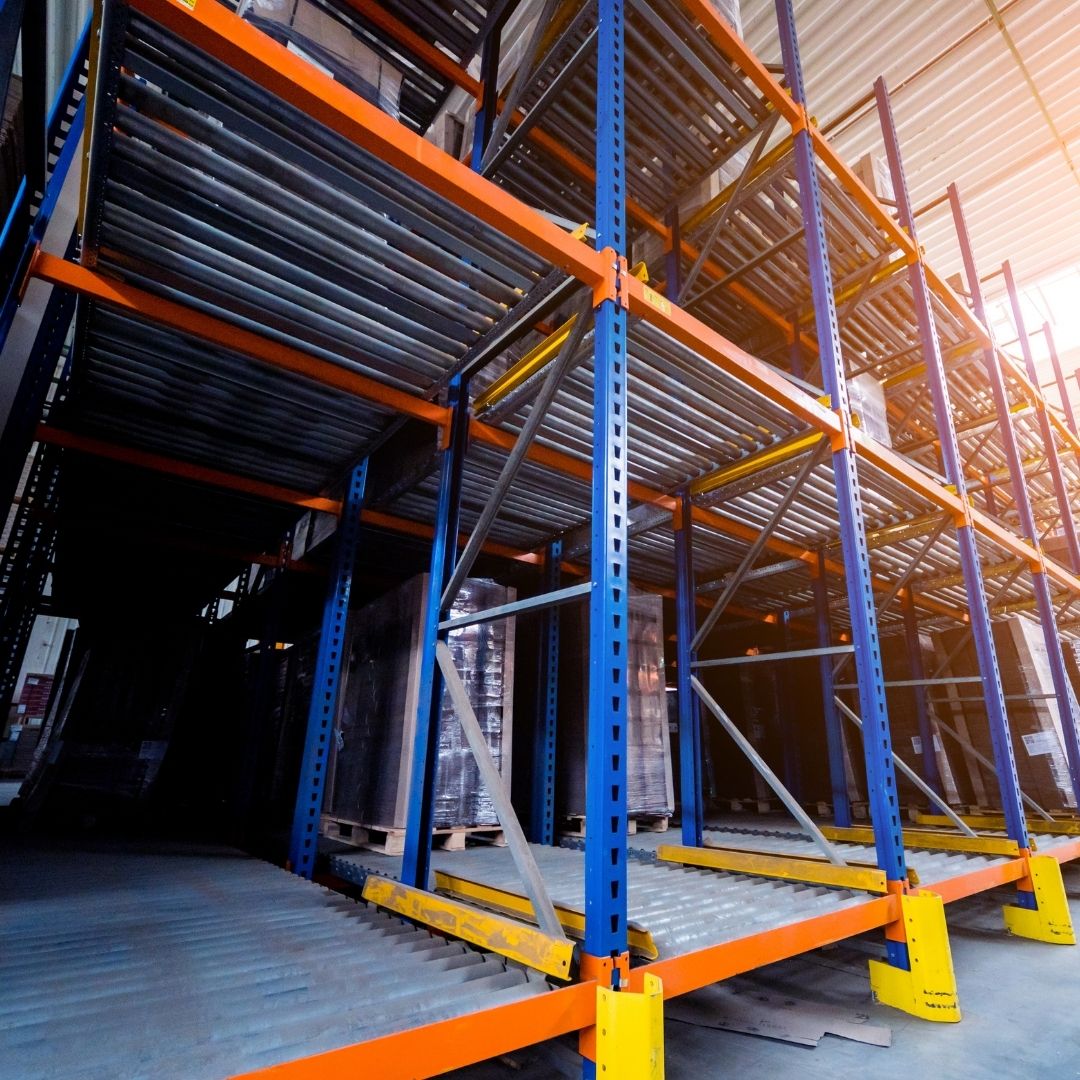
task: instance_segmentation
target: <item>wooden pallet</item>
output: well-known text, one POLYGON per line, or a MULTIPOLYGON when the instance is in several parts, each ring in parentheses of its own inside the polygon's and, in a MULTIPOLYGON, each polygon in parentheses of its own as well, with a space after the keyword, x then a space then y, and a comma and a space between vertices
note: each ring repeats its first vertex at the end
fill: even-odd
MULTIPOLYGON (((650 815, 636 815, 627 818, 627 835, 636 835, 637 831, 648 832, 666 832, 669 827, 669 820, 668 816, 650 815)), ((585 819, 583 815, 576 815, 564 819, 559 831, 562 836, 581 838, 585 837, 585 819)))
MULTIPOLYGON (((325 837, 357 847, 389 855, 400 855, 404 853, 405 829, 373 826, 324 815, 322 819, 322 832, 325 837)), ((489 826, 457 827, 438 828, 433 831, 432 848, 447 851, 463 851, 469 838, 498 847, 507 846, 503 830, 489 826)))
POLYGON ((783 808, 779 800, 769 797, 762 798, 752 797, 750 798, 724 798, 717 800, 718 803, 727 805, 731 812, 755 812, 759 814, 768 814, 783 808))

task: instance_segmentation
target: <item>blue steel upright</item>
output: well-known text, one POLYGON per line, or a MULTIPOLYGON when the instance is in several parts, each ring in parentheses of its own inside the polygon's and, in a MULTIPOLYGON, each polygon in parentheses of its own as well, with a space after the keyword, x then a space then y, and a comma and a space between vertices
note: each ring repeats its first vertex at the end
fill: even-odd
POLYGON ((696 591, 692 555, 692 504, 689 492, 685 489, 678 494, 679 501, 674 522, 676 589, 676 667, 679 738, 680 800, 683 844, 698 847, 702 845, 703 818, 701 720, 699 703, 692 687, 693 664, 697 656, 692 644, 697 632, 696 607, 696 591))
MULTIPOLYGON (((626 842, 626 761, 628 576, 627 557, 627 398, 626 311, 617 300, 603 299, 595 311, 591 526, 591 591, 589 599, 589 665, 585 865, 585 953, 606 962, 624 955, 627 949, 626 842)), ((626 255, 624 95, 624 13, 622 0, 598 0, 596 155, 596 248, 626 255)), ((595 1069, 594 1063, 585 1062, 586 1075, 595 1069)), ((612 984, 618 985, 617 969, 612 968, 612 984)))
MULTIPOLYGON (((533 766, 532 812, 531 817, 532 841, 552 846, 555 842, 555 799, 559 673, 560 613, 558 605, 543 609, 541 616, 537 706, 537 722, 533 766)), ((548 594, 560 588, 563 541, 557 538, 548 543, 545 558, 542 591, 548 594)))
MULTIPOLYGON (((794 134, 795 159, 804 225, 822 374, 825 390, 842 424, 844 437, 832 454, 842 551, 848 592, 860 706, 869 803, 874 830, 877 861, 889 881, 906 883, 907 878, 900 809, 893 761, 869 553, 855 460, 849 445, 851 421, 819 183, 810 134, 804 126, 794 134)), ((776 0, 783 61, 789 91, 795 103, 805 110, 805 91, 791 0, 776 0)), ((906 943, 887 938, 888 962, 906 970, 909 965, 906 943)))
MULTIPOLYGON (((922 259, 917 259, 907 267, 919 329, 921 349, 932 399, 944 475, 964 503, 964 513, 955 520, 955 530, 988 721, 1007 832, 1024 849, 1029 844, 1000 672, 974 530, 970 517, 965 477, 954 425, 950 397, 922 259)), ((875 81, 875 94, 901 225, 918 245, 917 234, 888 93, 883 79, 875 81)))
MULTIPOLYGON (((819 659, 819 673, 822 690, 828 761, 834 823, 838 827, 851 827, 852 814, 846 777, 842 720, 836 705, 832 655, 821 655, 819 659)), ((812 569, 812 587, 815 607, 818 648, 828 648, 833 645, 828 601, 825 552, 819 548, 817 563, 812 569)))
POLYGON ((304 748, 289 851, 289 861, 293 872, 310 879, 313 873, 317 852, 317 842, 333 726, 336 712, 344 655, 351 584, 359 545, 360 520, 367 475, 367 458, 351 471, 341 513, 330 572, 312 686, 304 748))
MULTIPOLYGON (((1057 630, 1050 586, 1040 552, 1040 563, 1031 567, 1032 584, 1051 671, 1055 694, 1064 733, 1072 788, 1080 805, 1080 722, 1072 695, 1060 639, 1057 630)), ((1014 427, 1014 421, 997 351, 990 347, 983 350, 983 366, 991 388, 1022 533, 1029 542, 1038 547, 1039 537, 1014 427)), ((957 188, 951 184, 948 193, 974 312, 985 326, 989 326, 978 272, 957 188)))
MULTIPOLYGON (((1054 488, 1063 532, 1069 556, 1070 567, 1075 574, 1080 574, 1080 544, 1072 508, 1059 457, 1056 440, 1044 400, 1040 398, 1035 404, 1048 468, 1054 488)), ((1019 342, 1029 379, 1035 387, 1040 387, 1029 336, 1026 327, 1010 263, 1006 261, 1002 266, 1019 342)))
POLYGON ((1073 435, 1078 435, 1077 421, 1060 358, 1049 322, 1043 324, 1042 330, 1055 376, 1055 380, 1060 396, 1067 425, 1073 435))
POLYGON ((406 834, 402 862, 401 881, 416 888, 427 889, 429 877, 443 683, 436 660, 436 646, 440 636, 439 624, 449 612, 441 611, 442 595, 457 562, 461 485, 468 436, 469 408, 468 383, 458 374, 449 385, 448 402, 452 412, 448 443, 441 452, 440 482, 427 591, 422 629, 417 718, 408 796, 406 834))

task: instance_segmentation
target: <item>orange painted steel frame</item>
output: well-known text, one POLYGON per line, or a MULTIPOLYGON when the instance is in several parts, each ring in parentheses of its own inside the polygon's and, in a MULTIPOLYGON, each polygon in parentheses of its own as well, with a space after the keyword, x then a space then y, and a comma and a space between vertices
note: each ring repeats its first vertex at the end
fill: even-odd
MULTIPOLYGON (((793 131, 804 127, 809 130, 816 152, 876 226, 880 227, 905 256, 905 261, 923 260, 922 252, 852 169, 837 155, 822 134, 793 101, 772 73, 761 63, 706 0, 681 0, 683 8, 700 22, 719 49, 750 78, 771 105, 789 122, 793 131)), ((372 0, 347 0, 359 12, 454 83, 478 97, 481 84, 441 52, 424 41, 372 0)), ((929 284, 953 314, 973 332, 981 347, 993 343, 987 330, 949 285, 924 262, 929 284)), ((586 181, 595 181, 595 172, 544 131, 533 128, 528 137, 586 181)), ((790 328, 787 317, 777 312, 737 281, 729 286, 735 295, 787 333, 790 328)), ((631 200, 627 200, 627 212, 670 246, 672 235, 670 228, 631 200)), ((1041 390, 1030 382, 1019 363, 1002 352, 1002 361, 1030 401, 1042 400, 1041 390)), ((1054 414, 1052 419, 1066 445, 1080 451, 1080 439, 1054 414)), ((682 253, 693 261, 701 253, 686 240, 680 241, 682 253)), ((717 277, 724 276, 724 269, 707 258, 703 268, 717 277)), ((800 333, 800 343, 814 353, 818 347, 815 338, 800 333)))
MULTIPOLYGON (((286 52, 216 4, 198 4, 194 10, 173 0, 131 0, 131 6, 259 83, 267 89, 526 246, 592 288, 604 289, 616 271, 611 253, 593 251, 517 201, 286 52)), ((595 1021, 595 986, 587 982, 510 1005, 380 1039, 266 1071, 278 1077, 354 1075, 375 1067, 381 1075, 414 1075, 418 1066, 433 1073, 559 1034, 588 1027, 595 1021)), ((437 424, 445 423, 445 409, 340 369, 336 375, 312 358, 171 303, 72 266, 45 257, 35 260, 34 273, 43 278, 180 326, 185 331, 354 393, 390 409, 437 424)), ((663 979, 668 997, 752 968, 897 921, 897 900, 889 895, 848 909, 650 965, 663 979)), ((833 438, 841 433, 840 419, 702 323, 669 304, 661 308, 630 280, 630 309, 833 438)), ((921 257, 909 239, 830 147, 775 79, 702 0, 682 0, 726 54, 740 66, 795 129, 807 127, 819 155, 871 217, 912 260, 921 257)), ((1038 552, 929 479, 896 454, 856 433, 852 435, 859 455, 938 506, 970 520, 981 533, 1022 558, 1038 560, 1038 552)), ((1012 860, 935 886, 949 900, 1024 876, 1023 860, 1012 860)), ((978 337, 987 334, 945 284, 931 273, 931 286, 978 337)), ((537 460, 585 480, 589 464, 543 448, 537 460)), ((513 436, 473 422, 471 436, 506 449, 513 436)), ((632 497, 675 509, 673 498, 636 484, 632 497)), ((694 519, 734 535, 748 532, 705 510, 694 519)), ((1080 593, 1080 580, 1051 564, 1048 570, 1068 589, 1080 593)), ((1080 840, 1058 857, 1080 857, 1080 840)), ((810 561, 814 556, 785 546, 788 554, 810 561)), ((632 974, 631 985, 640 981, 640 969, 632 974)))
MULTIPOLYGON (((384 160, 595 289, 610 289, 618 266, 612 252, 593 250, 499 188, 384 114, 220 6, 200 4, 193 11, 171 0, 129 0, 129 6, 158 22, 340 134, 384 160)), ((839 419, 802 391, 685 312, 666 302, 662 309, 651 302, 642 284, 632 277, 627 280, 632 310, 708 359, 721 366, 828 435, 840 434, 839 419)), ((1005 549, 1029 560, 1038 559, 1038 552, 987 516, 974 510, 894 452, 853 431, 860 456, 937 505, 961 516, 969 512, 975 529, 1005 549)), ((683 0, 684 5, 707 29, 720 49, 741 67, 789 122, 802 122, 802 113, 775 79, 704 0, 683 0)), ((907 235, 819 134, 814 148, 869 214, 911 258, 921 257, 907 235)), ((556 451, 538 448, 537 460, 550 464, 560 461, 578 474, 590 467, 556 451)), ((471 435, 503 446, 514 436, 472 422, 471 435)), ((674 508, 674 499, 631 484, 630 497, 674 508)), ((1063 587, 1080 594, 1080 580, 1049 561, 1046 569, 1063 587)), ((952 296, 974 333, 987 333, 956 296, 952 296)), ((372 390, 391 408, 389 396, 412 397, 376 384, 372 390)), ((787 555, 811 561, 814 553, 787 551, 787 555)), ((418 399, 411 398, 406 415, 417 415, 418 399)), ((248 333, 232 327, 233 336, 248 333)))
MULTIPOLYGON (((30 275, 272 365, 357 396, 379 407, 444 427, 450 415, 446 408, 342 368, 190 308, 40 251, 31 263, 30 275)), ((778 396, 794 411, 827 432, 834 432, 838 424, 836 416, 753 357, 677 308, 672 308, 668 330, 674 337, 692 345, 698 333, 697 352, 761 392, 778 396)), ((585 483, 591 478, 591 463, 549 447, 532 444, 528 458, 585 483)), ((751 543, 758 536, 757 530, 705 508, 693 507, 694 522, 751 543)), ((470 423, 470 438, 508 452, 515 443, 515 435, 474 419, 470 423)), ((629 483, 630 498, 675 511, 677 498, 637 482, 629 483)), ((779 539, 770 538, 766 546, 782 555, 815 564, 817 553, 779 539)), ((640 282, 630 276, 630 310, 654 310, 640 282)), ((915 600, 924 609, 964 621, 964 612, 920 595, 915 600)), ((873 587, 884 593, 892 587, 887 579, 877 577, 873 587)), ((843 572, 841 564, 827 559, 826 568, 835 575, 843 572)), ((933 492, 932 482, 918 475, 922 483, 933 492)), ((908 467, 898 455, 892 455, 902 466, 908 467)), ((958 501, 949 492, 944 493, 949 500, 958 501)))
MULTIPOLYGON (((570 1032, 587 1029, 595 1023, 595 981, 587 981, 520 1002, 421 1027, 248 1074, 274 1080, 324 1080, 371 1075, 390 1080, 442 1072, 570 1032)), ((640 993, 646 972, 661 977, 665 998, 670 999, 733 976, 887 926, 899 917, 898 898, 892 895, 870 899, 858 905, 632 969, 628 989, 640 993)), ((1022 880, 1025 874, 1024 859, 1011 859, 927 886, 948 904, 983 891, 1022 880)), ((1080 858, 1080 839, 1051 848, 1046 852, 1062 862, 1080 858)))

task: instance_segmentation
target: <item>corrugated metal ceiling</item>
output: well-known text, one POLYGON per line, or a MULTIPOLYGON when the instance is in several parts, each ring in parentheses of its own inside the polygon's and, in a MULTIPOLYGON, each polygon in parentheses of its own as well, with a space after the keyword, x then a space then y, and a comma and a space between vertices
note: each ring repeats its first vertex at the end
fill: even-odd
MULTIPOLYGON (((1019 282, 1032 283, 1056 269, 1080 260, 1080 180, 1070 167, 985 0, 862 0, 856 3, 832 0, 796 0, 795 8, 811 110, 823 125, 844 113, 871 90, 874 79, 883 74, 893 91, 893 106, 916 208, 940 196, 951 181, 959 184, 981 269, 985 275, 1009 257, 1019 282)), ((997 9, 1075 163, 1080 157, 1080 4, 1073 0, 1000 0, 997 9)), ((919 217, 920 237, 936 267, 948 274, 960 270, 960 260, 947 204, 919 217)), ((883 151, 876 112, 871 106, 836 128, 831 138, 848 160, 883 151)), ((779 49, 773 0, 742 0, 744 35, 751 46, 768 61, 779 60, 779 49)), ((987 291, 1001 292, 1000 278, 987 291)))

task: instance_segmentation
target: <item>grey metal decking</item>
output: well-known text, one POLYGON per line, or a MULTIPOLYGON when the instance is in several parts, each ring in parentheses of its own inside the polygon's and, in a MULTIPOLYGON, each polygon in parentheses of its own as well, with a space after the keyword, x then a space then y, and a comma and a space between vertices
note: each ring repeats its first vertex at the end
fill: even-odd
POLYGON ((45 851, 0 852, 0 1075, 22 1079, 221 1078, 544 992, 547 983, 457 942, 449 942, 257 860, 231 851, 154 851, 45 851))

